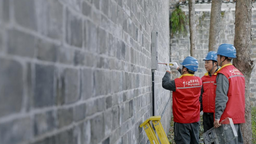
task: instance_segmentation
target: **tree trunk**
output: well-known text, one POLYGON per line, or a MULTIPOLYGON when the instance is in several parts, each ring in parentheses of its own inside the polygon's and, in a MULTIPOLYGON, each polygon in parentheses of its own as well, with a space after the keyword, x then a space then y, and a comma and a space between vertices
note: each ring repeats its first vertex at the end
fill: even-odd
POLYGON ((246 123, 242 125, 242 131, 244 140, 244 144, 251 144, 252 139, 251 120, 251 115, 250 94, 250 79, 252 70, 254 66, 253 62, 250 57, 251 34, 251 28, 252 6, 252 1, 250 0, 240 0, 236 2, 235 23, 235 34, 234 45, 237 51, 237 57, 234 61, 234 65, 244 74, 245 78, 245 109, 245 115, 246 123))
POLYGON ((222 0, 213 0, 212 2, 211 9, 211 13, 210 26, 209 33, 210 31, 209 36, 209 51, 217 51, 217 50, 219 43, 220 24, 221 18, 221 8, 222 0))
POLYGON ((194 58, 195 54, 195 35, 196 31, 195 22, 195 0, 189 0, 189 21, 190 37, 190 52, 191 56, 193 56, 194 58))

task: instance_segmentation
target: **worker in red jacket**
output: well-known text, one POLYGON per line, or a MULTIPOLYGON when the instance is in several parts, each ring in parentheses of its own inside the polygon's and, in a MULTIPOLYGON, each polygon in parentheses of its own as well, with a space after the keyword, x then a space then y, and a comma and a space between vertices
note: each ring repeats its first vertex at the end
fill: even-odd
MULTIPOLYGON (((201 91, 202 83, 200 77, 194 76, 194 74, 198 68, 198 61, 193 57, 187 56, 181 64, 183 66, 180 71, 182 75, 174 80, 170 80, 170 71, 166 72, 162 80, 162 87, 168 90, 173 91, 173 103, 172 110, 173 108, 174 128, 174 139, 176 144, 191 144, 189 143, 198 144, 199 142, 199 132, 200 110, 200 104, 199 99, 201 91)), ((177 63, 173 63, 175 65, 170 67, 179 70, 177 63)))
POLYGON ((217 57, 218 65, 222 67, 217 71, 216 83, 217 85, 216 89, 215 108, 215 118, 214 125, 216 128, 220 126, 221 126, 220 122, 227 117, 232 118, 233 121, 238 134, 238 137, 233 140, 233 141, 228 143, 236 144, 239 143, 243 143, 243 139, 241 131, 240 126, 241 123, 245 123, 245 81, 244 76, 237 68, 232 65, 231 60, 236 57, 236 50, 234 46, 230 44, 221 44, 218 49, 217 53, 217 57))
POLYGON ((207 71, 203 77, 201 78, 202 80, 202 86, 200 99, 201 105, 201 110, 203 110, 203 122, 204 132, 205 132, 213 127, 214 119, 215 101, 215 94, 216 86, 214 83, 216 79, 217 74, 215 73, 218 69, 217 64, 217 53, 213 51, 210 51, 207 55, 204 60, 205 62, 205 68, 207 71))

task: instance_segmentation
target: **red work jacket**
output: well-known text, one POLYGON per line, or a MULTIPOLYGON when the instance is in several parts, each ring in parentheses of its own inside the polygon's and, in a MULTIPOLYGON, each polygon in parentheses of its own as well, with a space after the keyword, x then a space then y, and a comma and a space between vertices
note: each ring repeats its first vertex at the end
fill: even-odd
POLYGON ((181 123, 191 123, 198 122, 200 119, 200 104, 199 99, 201 91, 202 83, 200 77, 195 76, 191 74, 185 74, 175 80, 176 91, 173 92, 173 110, 174 122, 181 123))
POLYGON ((244 75, 236 68, 231 64, 226 64, 228 65, 224 65, 218 72, 226 76, 226 77, 229 81, 229 88, 227 96, 228 96, 228 102, 226 103, 226 107, 221 117, 220 121, 228 117, 232 119, 235 124, 240 123, 245 123, 245 82, 244 75))
POLYGON ((215 109, 215 97, 216 85, 214 84, 216 79, 217 73, 215 73, 211 76, 210 77, 208 73, 206 73, 202 78, 203 91, 204 91, 202 95, 202 102, 203 108, 203 112, 210 113, 214 113, 215 109))

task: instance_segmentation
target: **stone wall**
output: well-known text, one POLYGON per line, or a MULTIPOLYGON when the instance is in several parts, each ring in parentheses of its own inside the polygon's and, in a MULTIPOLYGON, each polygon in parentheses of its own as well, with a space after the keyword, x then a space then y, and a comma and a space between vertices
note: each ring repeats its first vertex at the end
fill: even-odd
MULTIPOLYGON (((148 140, 143 129, 138 126, 152 115, 152 84, 151 61, 151 31, 158 32, 159 37, 158 54, 159 62, 169 62, 169 0, 163 0, 32 0, 0 0, 0 144, 7 144, 117 144, 145 144, 148 140)), ((162 115, 162 123, 168 132, 171 113, 170 92, 165 90, 161 87, 161 80, 164 74, 166 67, 161 64, 155 72, 155 87, 156 115, 162 115)))
MULTIPOLYGON (((196 10, 196 45, 195 56, 199 62, 199 69, 196 75, 202 77, 206 71, 204 67, 204 63, 203 59, 204 59, 208 52, 209 35, 210 19, 210 12, 211 4, 197 4, 195 8, 196 10)), ((220 39, 219 44, 226 43, 234 44, 234 34, 235 24, 234 26, 235 18, 235 4, 229 3, 227 4, 223 3, 222 6, 221 18, 220 35, 220 39)), ((189 39, 189 33, 186 37, 180 36, 175 36, 171 39, 170 43, 171 51, 171 61, 176 61, 181 62, 185 57, 190 55, 189 46, 190 48, 189 39)), ((252 25, 252 43, 251 47, 252 51, 251 56, 252 60, 256 60, 256 23, 256 9, 253 8, 252 25)), ((255 68, 252 73, 251 80, 251 104, 256 106, 256 78, 255 76, 256 72, 255 68)), ((184 5, 182 8, 188 16, 188 7, 184 5)), ((186 30, 189 30, 188 26, 186 30)), ((253 2, 254 7, 256 6, 253 2)))

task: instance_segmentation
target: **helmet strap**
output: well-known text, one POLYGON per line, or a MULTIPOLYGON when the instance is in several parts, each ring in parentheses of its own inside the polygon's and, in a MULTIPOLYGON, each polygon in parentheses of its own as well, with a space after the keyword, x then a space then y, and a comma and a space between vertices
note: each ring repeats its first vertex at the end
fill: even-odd
MULTIPOLYGON (((212 70, 213 71, 215 67, 214 64, 215 61, 212 60, 212 68, 209 73, 210 77, 211 75, 212 70)), ((216 65, 218 68, 218 63, 216 65)), ((214 73, 216 71, 215 69, 214 73)))
MULTIPOLYGON (((222 61, 221 61, 220 65, 222 68, 222 63, 227 59, 229 58, 225 57, 226 58, 222 61)), ((220 56, 220 60, 222 57, 224 56, 220 56)))

